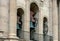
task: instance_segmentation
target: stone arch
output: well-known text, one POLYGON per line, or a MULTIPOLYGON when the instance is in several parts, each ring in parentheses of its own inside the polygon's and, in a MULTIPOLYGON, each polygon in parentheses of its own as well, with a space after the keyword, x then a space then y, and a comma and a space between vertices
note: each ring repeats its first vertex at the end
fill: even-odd
POLYGON ((40 1, 39 3, 40 0, 36 1, 38 0, 30 0, 30 4, 35 3, 38 7, 39 9, 40 5, 40 1))
POLYGON ((17 8, 17 35, 19 38, 23 38, 23 30, 22 32, 23 24, 23 20, 24 16, 23 18, 24 14, 24 10, 21 8, 17 8))
POLYGON ((39 9, 38 5, 34 2, 33 1, 30 5, 30 10, 33 10, 32 11, 37 13, 39 10, 39 9), (34 9, 32 9, 32 8, 33 8, 34 9), (35 12, 35 10, 36 10, 36 11, 35 12))
POLYGON ((33 1, 30 5, 30 40, 36 40, 34 39, 35 35, 33 34, 37 34, 34 32, 36 32, 35 28, 36 29, 35 27, 37 27, 38 21, 38 16, 37 18, 39 10, 39 9, 38 5, 34 2, 33 1))
POLYGON ((17 9, 20 8, 24 11, 25 7, 24 9, 24 6, 17 6, 17 9))

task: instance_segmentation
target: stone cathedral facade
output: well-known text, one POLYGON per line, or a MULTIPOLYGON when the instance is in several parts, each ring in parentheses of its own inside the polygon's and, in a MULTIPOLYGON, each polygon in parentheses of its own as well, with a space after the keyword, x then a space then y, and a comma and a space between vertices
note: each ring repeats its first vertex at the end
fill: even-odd
POLYGON ((0 41, 60 41, 60 0, 0 0, 0 41), (21 28, 19 29, 18 31, 17 26, 21 28), (18 22, 16 21, 21 20, 18 22), (16 24, 19 23, 19 25, 16 24))

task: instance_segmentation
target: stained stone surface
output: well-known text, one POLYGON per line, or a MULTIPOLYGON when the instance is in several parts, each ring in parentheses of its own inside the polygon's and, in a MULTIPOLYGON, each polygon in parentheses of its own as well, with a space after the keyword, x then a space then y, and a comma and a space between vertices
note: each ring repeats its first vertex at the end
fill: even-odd
MULTIPOLYGON (((6 39, 8 40, 4 40, 5 41, 19 41, 19 39, 16 35, 17 32, 16 31, 17 15, 17 10, 18 8, 22 8, 24 11, 23 20, 23 24, 22 28, 23 26, 22 30, 24 31, 23 37, 24 35, 23 39, 24 37, 23 41, 30 41, 30 23, 29 25, 30 21, 30 4, 34 2, 35 3, 36 3, 39 9, 38 13, 37 11, 38 15, 36 16, 38 20, 38 24, 35 30, 37 31, 35 32, 39 35, 36 35, 38 41, 43 41, 43 19, 45 16, 48 20, 48 34, 46 35, 51 36, 53 37, 53 41, 58 41, 58 29, 59 31, 58 26, 58 15, 57 4, 57 0, 0 0, 0 34, 5 37, 5 39, 6 39), (3 32, 3 33, 2 34, 2 32, 3 32)), ((0 36, 1 37, 0 39, 0 41, 1 41, 4 41, 3 40, 4 38, 2 37, 0 36), (1 38, 2 38, 2 40, 1 39, 1 38)))

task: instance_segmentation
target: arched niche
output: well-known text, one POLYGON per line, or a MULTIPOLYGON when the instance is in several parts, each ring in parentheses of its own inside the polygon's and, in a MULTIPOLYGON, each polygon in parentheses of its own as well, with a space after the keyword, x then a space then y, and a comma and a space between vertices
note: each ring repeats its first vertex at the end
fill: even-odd
POLYGON ((24 14, 24 10, 22 8, 18 8, 17 11, 17 35, 19 38, 23 38, 23 30, 22 32, 23 24, 24 14))
POLYGON ((48 21, 46 17, 44 17, 43 20, 43 40, 45 41, 49 38, 47 34, 48 34, 48 21), (47 39, 47 37, 48 37, 48 38, 47 39))
POLYGON ((34 38, 36 33, 34 32, 36 32, 35 28, 36 29, 38 22, 38 15, 39 9, 37 4, 33 2, 33 3, 30 4, 30 40, 37 40, 34 38))
POLYGON ((47 35, 48 31, 48 21, 46 17, 44 17, 43 20, 43 34, 46 35, 47 35))

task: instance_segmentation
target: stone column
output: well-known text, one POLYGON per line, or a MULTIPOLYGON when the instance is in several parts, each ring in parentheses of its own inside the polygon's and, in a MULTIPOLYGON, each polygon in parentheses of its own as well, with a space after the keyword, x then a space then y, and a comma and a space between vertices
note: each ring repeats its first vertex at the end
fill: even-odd
MULTIPOLYGON (((0 22, 0 34, 1 36, 0 35, 1 39, 3 35, 3 29, 2 31, 3 28, 1 26, 1 21, 0 22)), ((1 16, 1 0, 0 1, 0 16, 1 16)), ((1 17, 0 17, 0 21, 1 19, 1 17)))
POLYGON ((52 0, 49 0, 49 35, 52 36, 52 0))
POLYGON ((52 9, 53 5, 52 4, 52 0, 49 0, 49 19, 48 17, 49 21, 48 19, 49 24, 49 28, 48 31, 49 29, 48 36, 48 40, 51 40, 49 39, 53 40, 53 32, 52 21, 52 14, 53 10, 52 9))
POLYGON ((58 13, 57 4, 57 0, 53 0, 53 41, 58 41, 58 13))
POLYGON ((39 14, 38 18, 39 16, 38 21, 37 33, 39 33, 39 36, 38 41, 43 41, 43 11, 42 13, 43 10, 41 6, 39 8, 39 14))
POLYGON ((59 41, 60 41, 60 0, 58 2, 58 23, 59 21, 58 26, 59 24, 58 31, 59 31, 58 34, 59 32, 58 37, 59 41))
POLYGON ((9 3, 10 8, 9 11, 10 9, 9 14, 9 37, 10 41, 17 41, 16 30, 17 18, 17 13, 16 15, 17 11, 16 4, 16 0, 11 0, 9 1, 10 5, 9 3))
POLYGON ((1 34, 0 36, 3 35, 5 36, 3 37, 7 37, 8 35, 8 14, 9 6, 8 8, 9 4, 9 0, 0 0, 0 32, 4 34, 1 34))
POLYGON ((23 21, 24 25, 23 23, 23 28, 22 28, 24 32, 24 38, 26 41, 30 41, 30 11, 29 2, 30 1, 26 0, 25 8, 24 15, 24 23, 23 21))

